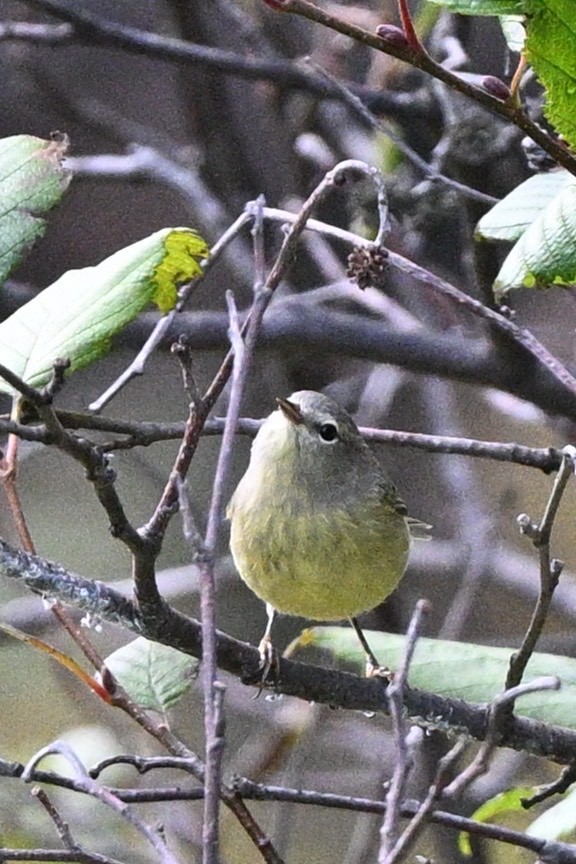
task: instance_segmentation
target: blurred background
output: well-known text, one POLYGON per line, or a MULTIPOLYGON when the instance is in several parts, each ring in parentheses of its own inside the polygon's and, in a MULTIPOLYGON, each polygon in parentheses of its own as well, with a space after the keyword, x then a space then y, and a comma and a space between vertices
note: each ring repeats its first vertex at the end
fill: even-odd
MULTIPOLYGON (((493 198, 500 198, 531 174, 519 131, 406 66, 303 19, 275 13, 257 0, 141 0, 75 0, 73 13, 179 39, 211 49, 192 59, 154 56, 143 48, 106 43, 101 30, 57 14, 56 0, 4 0, 0 13, 0 135, 68 133, 74 179, 40 241, 0 295, 1 320, 66 271, 95 264, 117 250, 165 226, 191 225, 213 244, 249 202, 263 193, 269 206, 295 210, 330 168, 344 158, 364 159, 384 173, 392 220, 387 245, 486 303, 504 250, 473 244, 474 226, 493 198), (435 170, 483 194, 483 198, 428 179, 389 137, 396 136, 435 170), (363 115, 350 93, 382 124, 379 131, 363 115), (8 28, 9 23, 40 25, 40 29, 8 28)), ((361 291, 346 277, 348 247, 306 233, 291 269, 268 310, 242 414, 259 418, 273 410, 275 397, 303 388, 325 390, 350 410, 360 425, 558 447, 571 440, 576 408, 538 386, 531 363, 466 313, 391 268, 383 285, 361 291)), ((432 601, 426 636, 517 647, 528 622, 538 587, 537 557, 515 526, 518 512, 540 518, 553 480, 534 469, 382 446, 377 449, 413 515, 433 525, 434 540, 416 547, 401 589, 363 622, 371 628, 404 633, 418 597, 432 601)), ((288 699, 253 701, 252 691, 226 676, 227 770, 267 782, 379 798, 393 767, 394 745, 387 720, 346 714, 288 699)), ((157 753, 157 748, 125 717, 116 715, 43 657, 0 636, 0 755, 23 762, 48 741, 69 736, 89 765, 111 752, 157 753)), ((255 272, 249 230, 239 237, 199 286, 177 326, 152 358, 143 377, 130 383, 103 412, 111 417, 169 421, 185 419, 188 401, 169 344, 183 331, 194 349, 194 370, 200 389, 207 387, 227 348, 226 289, 231 289, 241 310, 250 305, 255 272)), ((109 535, 106 518, 77 464, 39 445, 22 445, 20 491, 38 553, 90 578, 127 581, 131 566, 125 549, 109 535)), ((288 862, 363 864, 377 860, 379 818, 275 803, 252 808, 288 862)), ((434 56, 465 73, 510 77, 518 58, 509 52, 496 20, 448 16, 426 3, 414 2, 415 19, 434 56)), ((167 479, 177 442, 117 453, 118 488, 134 526, 148 520, 167 479)), ((574 353, 573 293, 555 288, 545 294, 521 292, 512 298, 516 319, 571 367, 574 353)), ((117 338, 110 356, 70 379, 57 405, 84 411, 131 361, 159 316, 149 311, 117 338)), ((568 566, 540 649, 570 655, 573 649, 574 496, 568 492, 557 524, 553 552, 568 566)), ((218 627, 241 639, 257 643, 265 622, 264 608, 233 572, 223 525, 218 566, 218 627)), ((104 807, 69 793, 53 793, 83 844, 121 859, 134 835, 104 807)), ((0 785, 0 830, 3 845, 54 845, 53 828, 21 783, 5 780, 0 785)), ((499 750, 490 772, 458 802, 464 815, 507 786, 551 778, 553 769, 524 755, 499 750)), ((161 584, 170 602, 188 614, 197 615, 197 582, 178 520, 173 521, 161 560, 161 584)), ((317 217, 371 238, 377 225, 373 188, 362 183, 330 195, 317 217)), ((139 811, 149 822, 160 823, 185 860, 199 860, 201 804, 144 805, 139 811)), ((12 584, 3 586, 2 618, 71 651, 37 599, 12 584)), ((205 524, 219 442, 213 436, 202 441, 190 474, 191 504, 199 527, 205 524)), ((369 31, 397 19, 393 0, 321 4, 369 31)), ((199 684, 170 717, 171 726, 190 746, 202 752, 201 692, 199 684)), ((423 795, 447 742, 433 732, 421 742, 409 797, 423 795)), ((222 860, 234 864, 255 861, 255 852, 228 813, 224 816, 222 860)), ((428 828, 417 850, 440 861, 459 861, 454 833, 428 828)), ((107 626, 93 637, 104 655, 128 640, 128 635, 107 626)), ((113 785, 161 784, 124 768, 102 778, 113 785)), ((249 439, 238 437, 230 493, 248 462, 249 439)), ((282 619, 275 640, 283 648, 307 622, 282 619)), ((265 235, 267 261, 271 263, 282 239, 280 224, 268 224, 265 235)), ((0 533, 8 542, 18 542, 4 504, 0 512, 0 533)), ((498 860, 501 849, 476 847, 474 861, 498 860)), ((532 82, 524 97, 538 119, 538 91, 532 82)), ((130 861, 148 861, 150 852, 144 845, 130 847, 130 861)), ((505 861, 530 860, 507 848, 505 861)))

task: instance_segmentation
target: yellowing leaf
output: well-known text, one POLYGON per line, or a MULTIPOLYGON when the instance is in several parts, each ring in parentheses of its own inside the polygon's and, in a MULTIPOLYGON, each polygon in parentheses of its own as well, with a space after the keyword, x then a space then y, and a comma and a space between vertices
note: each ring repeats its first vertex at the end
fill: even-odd
POLYGON ((177 288, 201 272, 199 261, 207 257, 210 252, 206 243, 195 231, 177 229, 171 231, 166 237, 164 243, 165 254, 162 258, 153 275, 152 280, 154 292, 151 298, 163 314, 174 308, 177 298, 177 288))
MULTIPOLYGON (((54 361, 59 358, 71 360, 71 371, 87 366, 109 350, 111 338, 132 320, 151 302, 155 302, 164 313, 173 307, 176 301, 178 286, 201 273, 200 261, 208 256, 208 245, 195 231, 187 228, 165 228, 119 251, 96 266, 68 272, 0 325, 0 362, 33 387, 41 387, 50 379, 54 361)), ((14 392, 7 383, 0 380, 0 391, 14 392)))

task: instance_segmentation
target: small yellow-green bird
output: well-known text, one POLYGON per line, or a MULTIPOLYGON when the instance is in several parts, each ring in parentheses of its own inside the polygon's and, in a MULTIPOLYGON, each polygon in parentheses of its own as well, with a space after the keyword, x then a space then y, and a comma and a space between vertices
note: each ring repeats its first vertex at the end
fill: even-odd
POLYGON ((265 420, 252 445, 250 463, 229 504, 227 514, 231 521, 231 551, 239 574, 256 595, 267 603, 268 625, 260 646, 263 659, 271 656, 270 634, 275 611, 321 621, 349 619, 357 632, 367 656, 367 670, 379 667, 358 625, 356 616, 373 608, 394 591, 407 566, 411 535, 424 536, 428 526, 408 517, 406 507, 347 412, 328 396, 314 391, 297 391, 287 399, 277 399, 278 408, 265 420))

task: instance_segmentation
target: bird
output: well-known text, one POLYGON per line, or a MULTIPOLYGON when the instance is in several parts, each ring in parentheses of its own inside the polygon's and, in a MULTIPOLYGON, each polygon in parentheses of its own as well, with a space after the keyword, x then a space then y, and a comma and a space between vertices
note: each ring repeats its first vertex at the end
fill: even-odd
POLYGON ((350 620, 365 653, 367 674, 390 673, 378 663, 358 623, 357 616, 376 607, 394 591, 406 569, 412 535, 426 539, 430 525, 411 518, 396 488, 365 441, 350 414, 329 396, 310 390, 300 390, 285 398, 276 398, 277 408, 265 419, 252 444, 249 465, 232 496, 226 512, 231 524, 230 548, 237 571, 249 588, 267 604, 268 624, 259 646, 265 675, 269 671, 273 654, 271 633, 275 612, 321 621, 350 620))

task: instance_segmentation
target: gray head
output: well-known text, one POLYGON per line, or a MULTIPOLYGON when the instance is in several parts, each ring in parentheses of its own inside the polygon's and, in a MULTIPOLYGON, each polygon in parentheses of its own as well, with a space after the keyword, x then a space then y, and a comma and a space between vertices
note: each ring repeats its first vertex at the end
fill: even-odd
POLYGON ((280 476, 285 475, 285 483, 297 483, 302 490, 306 489, 312 496, 354 498, 376 485, 383 477, 381 470, 350 415, 332 399, 318 392, 305 390, 295 392, 287 399, 277 399, 279 409, 269 416, 261 428, 254 443, 253 458, 269 462, 273 460, 280 476))
POLYGON ((330 452, 338 448, 343 449, 348 445, 365 447, 356 425, 350 415, 330 397, 316 391, 302 390, 294 393, 287 399, 276 399, 280 412, 292 425, 297 435, 306 440, 319 452, 330 452))

